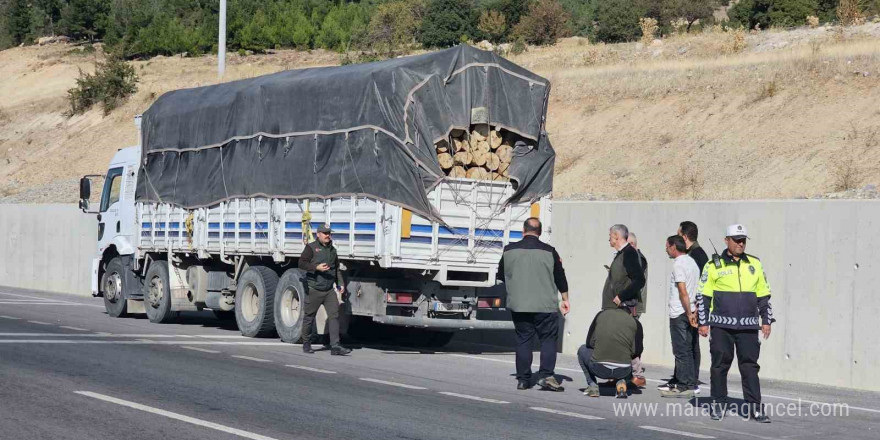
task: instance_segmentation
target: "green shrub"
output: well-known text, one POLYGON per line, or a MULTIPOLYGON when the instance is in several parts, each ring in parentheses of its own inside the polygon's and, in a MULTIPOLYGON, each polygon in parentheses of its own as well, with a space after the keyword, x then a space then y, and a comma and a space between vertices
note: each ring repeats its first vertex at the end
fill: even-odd
POLYGON ((428 5, 424 18, 421 23, 421 29, 418 40, 426 47, 449 47, 458 44, 463 36, 467 38, 472 38, 477 34, 476 25, 477 19, 476 10, 471 0, 432 0, 428 5))
POLYGON ((514 36, 521 37, 528 43, 536 45, 554 45, 558 38, 569 36, 568 20, 569 16, 558 0, 538 0, 531 4, 528 14, 522 18, 513 31, 514 36))
POLYGON ((96 72, 92 74, 84 73, 80 70, 80 77, 76 80, 77 86, 68 90, 68 99, 70 106, 69 115, 81 114, 100 102, 106 115, 123 103, 128 97, 136 92, 138 77, 134 68, 119 57, 108 55, 107 61, 96 63, 96 72))
POLYGON ((819 5, 818 0, 741 0, 732 7, 727 13, 731 20, 751 29, 759 28, 766 29, 772 26, 783 27, 799 26, 805 24, 807 16, 819 14, 819 5))
POLYGON ((591 40, 609 43, 637 40, 641 34, 639 19, 648 15, 646 6, 641 2, 630 0, 605 0, 597 3, 595 19, 596 23, 591 36, 591 40))
POLYGON ((393 1, 378 6, 370 21, 367 33, 369 42, 364 46, 369 46, 373 52, 389 57, 399 52, 406 52, 409 46, 414 40, 414 36, 421 25, 421 18, 424 14, 425 3, 408 1, 393 1))
POLYGON ((356 3, 346 3, 332 7, 321 23, 320 29, 315 37, 315 46, 331 50, 342 51, 354 46, 359 46, 364 41, 369 21, 369 13, 363 5, 356 3))

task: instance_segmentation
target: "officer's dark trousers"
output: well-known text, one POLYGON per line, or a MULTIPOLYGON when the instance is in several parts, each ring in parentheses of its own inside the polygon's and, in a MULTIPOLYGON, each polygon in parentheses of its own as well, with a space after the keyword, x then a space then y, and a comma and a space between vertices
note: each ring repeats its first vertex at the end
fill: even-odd
POLYGON ((737 358, 739 371, 742 378, 742 387, 745 402, 751 404, 761 404, 760 384, 758 375, 759 369, 758 360, 760 351, 759 330, 736 330, 721 328, 712 326, 711 331, 710 351, 712 360, 711 370, 711 395, 716 402, 726 403, 728 393, 727 386, 727 375, 733 360, 735 352, 737 358))
POLYGON ((310 341, 312 336, 312 331, 314 320, 319 309, 323 304, 327 316, 330 342, 331 346, 335 346, 339 345, 339 305, 336 293, 333 289, 326 291, 321 291, 309 288, 304 310, 304 315, 302 323, 302 336, 304 341, 310 341))
POLYGON ((516 353, 516 379, 530 381, 532 374, 531 367, 533 359, 532 345, 534 337, 537 336, 540 342, 540 368, 538 372, 538 379, 554 375, 557 354, 556 350, 558 330, 558 313, 540 313, 512 312, 512 318, 515 329, 517 342, 516 353))

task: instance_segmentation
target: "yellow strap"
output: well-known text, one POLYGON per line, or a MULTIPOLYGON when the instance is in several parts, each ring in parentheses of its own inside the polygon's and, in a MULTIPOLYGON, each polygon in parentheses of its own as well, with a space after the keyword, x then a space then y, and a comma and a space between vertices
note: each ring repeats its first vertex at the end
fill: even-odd
POLYGON ((533 203, 531 206, 530 213, 530 217, 539 218, 540 216, 540 204, 538 203, 533 203))
POLYGON ((311 228, 311 224, 312 216, 310 212, 310 201, 306 198, 304 205, 304 210, 302 216, 302 221, 303 241, 305 245, 315 240, 313 232, 311 228))
POLYGON ((402 209, 401 224, 401 238, 410 238, 411 234, 412 212, 406 209, 402 209))

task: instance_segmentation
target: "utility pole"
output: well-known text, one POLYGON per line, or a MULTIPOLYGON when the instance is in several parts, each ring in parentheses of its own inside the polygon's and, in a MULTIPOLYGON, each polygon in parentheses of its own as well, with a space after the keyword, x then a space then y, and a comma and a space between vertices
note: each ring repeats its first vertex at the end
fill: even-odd
POLYGON ((226 45, 226 0, 220 0, 218 44, 218 78, 222 79, 225 71, 226 45))

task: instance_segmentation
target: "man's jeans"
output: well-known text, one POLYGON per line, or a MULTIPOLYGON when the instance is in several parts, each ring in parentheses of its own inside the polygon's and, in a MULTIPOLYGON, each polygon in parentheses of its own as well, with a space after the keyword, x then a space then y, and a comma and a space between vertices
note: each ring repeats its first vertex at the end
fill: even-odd
POLYGON ((583 345, 578 349, 578 360, 586 378, 588 386, 597 386, 596 378, 607 379, 614 379, 618 380, 627 378, 632 375, 633 370, 631 366, 613 367, 603 363, 596 362, 592 360, 593 349, 583 345))
POLYGON ((690 325, 687 314, 683 314, 675 318, 670 318, 670 331, 673 354, 675 358, 675 364, 674 375, 681 389, 693 389, 697 384, 697 372, 700 365, 694 363, 699 361, 699 341, 698 330, 690 325))

